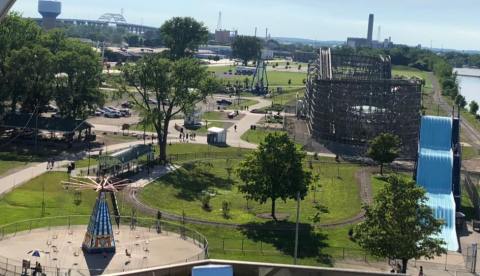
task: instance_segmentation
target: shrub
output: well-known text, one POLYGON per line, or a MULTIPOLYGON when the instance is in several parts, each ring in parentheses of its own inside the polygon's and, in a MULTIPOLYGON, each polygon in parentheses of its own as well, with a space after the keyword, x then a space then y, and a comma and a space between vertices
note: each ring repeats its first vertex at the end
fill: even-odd
POLYGON ((231 218, 230 213, 230 208, 231 204, 227 201, 223 201, 222 204, 222 213, 224 218, 227 219, 231 218))
POLYGON ((211 208, 210 203, 211 197, 209 193, 208 192, 206 193, 201 197, 202 207, 203 209, 207 211, 211 211, 211 208))

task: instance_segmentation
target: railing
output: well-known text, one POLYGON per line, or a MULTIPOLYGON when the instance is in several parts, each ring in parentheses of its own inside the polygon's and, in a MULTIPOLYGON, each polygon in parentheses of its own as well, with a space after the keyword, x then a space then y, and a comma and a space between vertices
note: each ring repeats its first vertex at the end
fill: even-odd
MULTIPOLYGON (((215 244, 211 244, 210 251, 212 255, 217 258, 223 255, 236 254, 240 254, 252 256, 292 256, 292 262, 293 260, 293 252, 284 252, 279 250, 275 250, 272 245, 266 242, 257 242, 247 239, 236 239, 224 238, 218 240, 215 244)), ((382 262, 386 261, 385 259, 376 257, 373 256, 364 250, 360 249, 343 247, 330 247, 319 248, 319 252, 314 256, 320 259, 322 263, 330 263, 335 261, 352 260, 362 262, 382 262)), ((308 245, 304 248, 300 245, 299 251, 311 251, 308 245)), ((302 258, 299 259, 299 264, 302 264, 302 258)))
MULTIPOLYGON (((200 260, 208 258, 208 241, 202 234, 183 225, 165 221, 160 221, 150 218, 120 217, 120 225, 124 225, 128 226, 132 229, 136 227, 146 228, 150 232, 157 233, 159 222, 161 227, 161 235, 168 235, 172 233, 178 234, 183 239, 191 241, 203 251, 198 254, 185 259, 184 261, 188 262, 200 260)), ((70 229, 75 226, 84 225, 88 224, 90 216, 80 215, 76 216, 50 217, 39 219, 26 220, 0 226, 0 241, 11 238, 22 232, 29 232, 35 229, 42 228, 54 231, 61 229, 70 229)), ((83 269, 41 266, 44 274, 49 275, 70 275, 72 271, 82 274, 95 274, 120 272, 121 270, 115 271, 111 271, 91 269, 83 269)), ((0 256, 0 275, 22 275, 22 260, 15 260, 0 256)))

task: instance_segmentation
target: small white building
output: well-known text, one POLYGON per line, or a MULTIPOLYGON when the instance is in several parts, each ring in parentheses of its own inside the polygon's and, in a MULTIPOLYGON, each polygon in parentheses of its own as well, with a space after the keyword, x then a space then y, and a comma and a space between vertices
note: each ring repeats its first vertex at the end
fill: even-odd
POLYGON ((261 58, 265 60, 272 60, 274 57, 274 51, 269 49, 262 49, 261 52, 261 58))
POLYGON ((222 128, 214 127, 208 129, 207 140, 208 144, 219 145, 223 145, 227 143, 227 130, 222 128))

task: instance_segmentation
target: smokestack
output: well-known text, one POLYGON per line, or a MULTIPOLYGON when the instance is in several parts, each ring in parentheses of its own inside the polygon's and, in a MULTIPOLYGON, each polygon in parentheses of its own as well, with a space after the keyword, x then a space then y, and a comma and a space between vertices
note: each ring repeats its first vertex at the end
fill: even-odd
POLYGON ((368 42, 372 42, 373 38, 374 19, 374 14, 370 14, 369 17, 368 31, 367 40, 368 42))

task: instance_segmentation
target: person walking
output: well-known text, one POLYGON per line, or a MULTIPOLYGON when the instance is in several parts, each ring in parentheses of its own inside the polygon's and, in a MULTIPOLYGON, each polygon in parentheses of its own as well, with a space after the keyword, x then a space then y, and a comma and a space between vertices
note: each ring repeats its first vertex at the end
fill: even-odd
POLYGON ((237 132, 237 125, 234 126, 234 131, 237 132))
POLYGON ((420 268, 418 276, 424 276, 423 267, 424 266, 420 266, 420 268))

